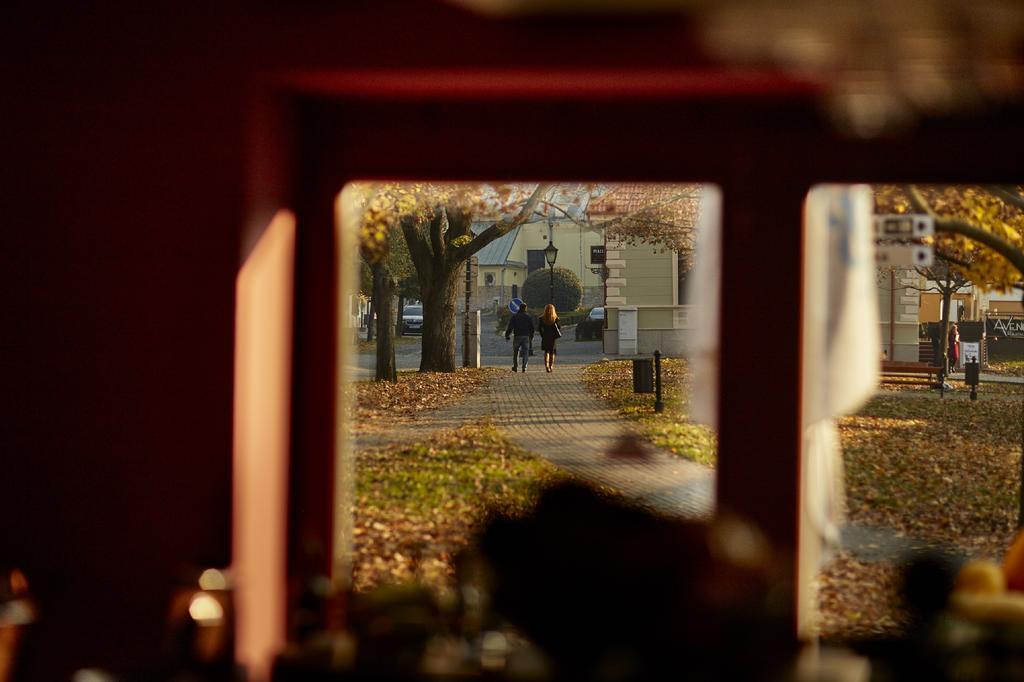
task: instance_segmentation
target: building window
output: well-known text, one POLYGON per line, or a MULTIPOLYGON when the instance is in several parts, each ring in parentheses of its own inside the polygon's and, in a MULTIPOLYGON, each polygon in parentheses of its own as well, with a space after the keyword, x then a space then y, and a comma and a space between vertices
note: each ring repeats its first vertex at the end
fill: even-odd
POLYGON ((531 273, 535 270, 546 267, 545 255, 543 249, 527 249, 527 261, 528 273, 531 273))

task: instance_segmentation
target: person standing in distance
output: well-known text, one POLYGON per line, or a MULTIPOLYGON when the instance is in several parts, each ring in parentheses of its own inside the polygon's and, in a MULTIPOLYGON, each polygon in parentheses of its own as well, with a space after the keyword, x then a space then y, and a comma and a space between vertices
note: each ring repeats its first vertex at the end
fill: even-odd
POLYGON ((542 341, 542 349, 544 353, 545 367, 547 372, 553 372, 553 366, 556 350, 556 340, 561 337, 561 332, 557 322, 558 317, 555 308, 552 303, 545 306, 545 307, 539 323, 539 331, 542 341))
POLYGON ((509 321, 505 335, 506 340, 513 337, 513 362, 512 371, 518 371, 517 358, 521 358, 522 371, 526 372, 529 358, 529 346, 532 342, 535 331, 532 319, 527 313, 527 306, 524 302, 519 308, 518 312, 513 315, 509 321))

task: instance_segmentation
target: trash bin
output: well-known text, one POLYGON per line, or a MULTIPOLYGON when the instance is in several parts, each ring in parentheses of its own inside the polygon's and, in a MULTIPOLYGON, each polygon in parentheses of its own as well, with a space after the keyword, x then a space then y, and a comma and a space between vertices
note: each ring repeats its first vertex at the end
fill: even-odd
POLYGON ((650 393, 654 392, 653 359, 633 359, 633 393, 650 393))

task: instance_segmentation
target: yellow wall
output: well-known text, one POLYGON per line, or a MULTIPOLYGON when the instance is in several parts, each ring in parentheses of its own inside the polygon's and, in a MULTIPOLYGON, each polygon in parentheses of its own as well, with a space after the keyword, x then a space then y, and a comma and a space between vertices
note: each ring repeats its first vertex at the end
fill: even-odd
MULTIPOLYGON (((921 292, 919 322, 937 322, 941 321, 941 305, 942 295, 934 292, 921 292)), ((965 314, 970 314, 972 294, 966 294, 962 293, 953 295, 953 301, 958 303, 962 302, 965 309, 965 314)))
POLYGON ((607 249, 607 265, 609 269, 607 284, 607 305, 677 305, 677 258, 674 252, 643 244, 634 246, 609 241, 607 249))
POLYGON ((991 312, 1006 313, 1020 313, 1024 312, 1024 306, 1021 301, 1018 300, 1014 301, 1003 300, 999 301, 989 301, 989 309, 991 312))
POLYGON ((637 318, 637 324, 639 329, 673 329, 674 325, 674 309, 657 308, 653 309, 643 308, 639 308, 637 318))
POLYGON ((941 295, 932 293, 921 293, 919 322, 930 322, 939 321, 940 317, 941 299, 941 295))
POLYGON ((504 287, 510 287, 514 284, 521 287, 526 278, 526 267, 521 268, 512 266, 480 266, 478 269, 478 286, 487 286, 486 281, 486 274, 490 273, 494 275, 494 281, 491 286, 497 287, 502 286, 502 269, 505 269, 504 278, 504 287))
MULTIPOLYGON (((603 232, 583 229, 570 222, 555 223, 553 240, 558 252, 555 266, 570 269, 578 275, 584 287, 599 287, 602 283, 599 275, 590 271, 590 246, 604 244, 603 232)), ((546 221, 521 226, 520 233, 508 256, 509 260, 527 263, 527 250, 544 249, 548 244, 548 225, 546 221)))

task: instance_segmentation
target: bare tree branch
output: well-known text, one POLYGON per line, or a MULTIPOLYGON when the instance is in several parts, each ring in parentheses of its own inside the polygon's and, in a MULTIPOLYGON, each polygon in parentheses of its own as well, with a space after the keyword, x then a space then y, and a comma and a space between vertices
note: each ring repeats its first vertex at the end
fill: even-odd
MULTIPOLYGON (((693 193, 683 193, 675 195, 661 202, 649 205, 633 212, 614 217, 597 224, 596 227, 607 229, 627 220, 643 220, 643 215, 666 207, 683 200, 691 200, 700 198, 700 191, 693 193)), ((660 224, 673 227, 693 227, 693 224, 683 226, 676 223, 667 223, 661 222, 660 224)), ((659 221, 652 221, 653 224, 659 221)))
MULTIPOLYGON (((626 216, 622 216, 596 223, 588 221, 581 221, 574 217, 561 207, 553 203, 545 202, 549 208, 554 209, 576 225, 589 230, 600 230, 615 226, 616 223, 626 219, 637 220, 637 212, 626 216)), ((671 223, 662 221, 639 218, 645 226, 665 228, 674 228, 695 229, 695 224, 691 222, 683 223, 671 223)), ((544 218, 543 214, 537 213, 537 217, 544 218)))
MULTIPOLYGON (((625 219, 635 219, 642 214, 667 206, 682 200, 700 198, 700 191, 676 194, 660 202, 648 206, 628 214, 597 223, 581 221, 574 217, 566 210, 553 202, 545 200, 541 202, 546 208, 555 210, 577 225, 591 229, 603 229, 625 219)), ((681 227, 677 223, 653 222, 649 224, 669 227, 681 227)), ((684 227, 693 227, 693 225, 687 225, 684 227)), ((537 215, 543 218, 542 214, 537 215)))
MULTIPOLYGON (((589 221, 581 221, 568 213, 568 211, 560 206, 550 201, 545 200, 541 202, 549 209, 554 209, 575 224, 586 229, 595 229, 595 225, 589 221)), ((544 218, 545 216, 539 213, 535 213, 533 214, 539 218, 544 218)))
POLYGON ((467 259, 487 245, 528 220, 533 213, 542 196, 551 189, 554 185, 540 183, 515 216, 496 222, 476 236, 468 243, 448 249, 448 255, 449 263, 459 263, 467 259))
MULTIPOLYGON (((925 268, 915 267, 914 270, 928 281, 934 282, 934 291, 938 293, 944 293, 948 292, 955 293, 964 288, 971 286, 971 282, 959 273, 954 273, 952 277, 948 275, 944 276, 936 272, 931 268, 925 268)), ((933 287, 929 287, 925 289, 912 286, 905 287, 910 288, 920 291, 932 291, 933 287)))
MULTIPOLYGON (((924 287, 924 288, 912 285, 902 285, 897 288, 904 289, 912 289, 924 293, 933 291, 937 293, 941 293, 941 289, 939 289, 937 285, 929 286, 924 287)), ((925 269, 914 267, 916 272, 928 281, 934 281, 925 269)), ((891 287, 885 289, 891 291, 893 291, 891 287)))
MULTIPOLYGON (((691 230, 695 229, 695 223, 689 221, 685 223, 667 222, 655 220, 639 219, 641 220, 636 221, 641 223, 645 226, 653 227, 672 228, 681 228, 691 230)), ((619 219, 613 219, 599 224, 599 227, 608 227, 609 223, 612 223, 619 219)), ((635 220, 635 218, 630 218, 631 220, 635 220)))
POLYGON ((969 268, 971 264, 965 260, 957 258, 957 257, 946 253, 942 253, 938 256, 947 262, 959 267, 964 268, 969 268))

